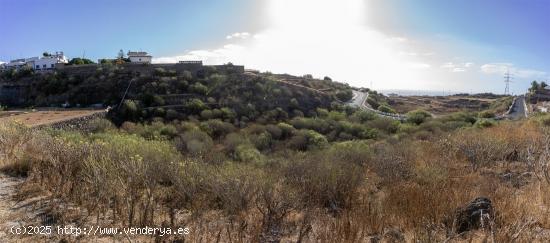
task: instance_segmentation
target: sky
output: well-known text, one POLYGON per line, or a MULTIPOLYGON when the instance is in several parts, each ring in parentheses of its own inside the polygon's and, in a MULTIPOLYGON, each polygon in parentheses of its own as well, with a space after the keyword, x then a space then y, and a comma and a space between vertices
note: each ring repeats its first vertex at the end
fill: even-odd
POLYGON ((45 51, 63 51, 69 57, 85 57, 93 60, 115 57, 120 49, 146 51, 153 55, 155 63, 174 62, 182 60, 202 60, 207 64, 220 64, 230 62, 244 65, 248 68, 297 75, 310 74, 321 78, 325 76, 358 87, 368 87, 376 89, 421 90, 452 92, 504 92, 504 73, 510 72, 513 77, 510 90, 516 94, 525 92, 532 80, 544 81, 550 78, 550 1, 545 0, 324 0, 141 0, 0 0, 0 22, 3 31, 0 37, 0 61, 36 56, 45 51))

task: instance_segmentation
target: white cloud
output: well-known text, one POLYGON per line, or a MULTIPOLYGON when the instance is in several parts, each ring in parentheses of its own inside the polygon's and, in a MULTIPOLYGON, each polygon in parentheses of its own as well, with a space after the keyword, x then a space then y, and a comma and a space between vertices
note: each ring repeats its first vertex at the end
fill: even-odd
POLYGON ((202 60, 207 64, 217 64, 230 62, 244 65, 250 68, 279 73, 301 74, 310 73, 317 77, 329 76, 336 80, 347 82, 356 86, 368 86, 372 80, 377 88, 388 88, 409 85, 413 82, 419 89, 426 80, 426 73, 432 65, 423 58, 434 53, 429 50, 415 50, 413 41, 406 38, 389 36, 365 26, 363 17, 366 1, 361 0, 268 0, 271 27, 257 33, 239 32, 226 37, 233 44, 214 49, 194 50, 179 56, 155 58, 154 63, 169 62, 184 60, 202 60), (419 53, 416 55, 403 55, 403 53, 419 53))
MULTIPOLYGON (((485 82, 486 86, 482 86, 480 80, 491 81, 492 78, 474 71, 480 66, 471 61, 456 57, 456 53, 448 52, 451 41, 426 40, 421 43, 417 40, 402 36, 392 36, 368 27, 365 23, 365 9, 370 1, 356 0, 266 0, 269 27, 257 32, 237 32, 226 36, 225 44, 220 47, 189 51, 181 55, 155 58, 154 63, 176 62, 182 60, 201 60, 206 64, 218 64, 230 62, 244 65, 248 68, 277 73, 287 73, 299 75, 308 73, 318 77, 329 76, 335 80, 346 82, 354 86, 368 87, 372 81, 375 89, 452 89, 462 91, 474 86, 489 89, 492 84, 485 82)), ((536 70, 518 69, 519 76, 539 75, 536 70)), ((481 73, 490 73, 499 68, 485 64, 481 73)), ((455 46, 468 45, 459 43, 455 46)), ((467 53, 463 50, 460 55, 467 53)))
POLYGON ((226 39, 230 40, 233 39, 246 39, 250 37, 250 33, 246 32, 236 32, 238 33, 234 33, 230 35, 226 36, 226 39))
POLYGON ((448 62, 443 64, 440 67, 444 69, 446 69, 450 72, 457 73, 463 72, 467 72, 469 69, 471 67, 475 64, 471 62, 459 63, 448 62))
POLYGON ((520 78, 547 78, 548 74, 547 72, 531 69, 524 68, 520 68, 516 67, 513 63, 489 63, 481 66, 481 71, 484 73, 489 74, 504 75, 507 71, 515 77, 520 78))

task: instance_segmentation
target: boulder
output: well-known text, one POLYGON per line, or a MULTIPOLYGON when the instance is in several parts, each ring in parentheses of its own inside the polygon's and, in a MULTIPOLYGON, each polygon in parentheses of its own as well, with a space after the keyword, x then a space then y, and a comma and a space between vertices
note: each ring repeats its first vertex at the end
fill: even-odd
POLYGON ((455 214, 454 227, 456 233, 461 233, 472 230, 478 229, 484 227, 488 227, 489 224, 494 217, 494 212, 491 200, 485 197, 478 197, 469 203, 465 206, 458 209, 455 214))

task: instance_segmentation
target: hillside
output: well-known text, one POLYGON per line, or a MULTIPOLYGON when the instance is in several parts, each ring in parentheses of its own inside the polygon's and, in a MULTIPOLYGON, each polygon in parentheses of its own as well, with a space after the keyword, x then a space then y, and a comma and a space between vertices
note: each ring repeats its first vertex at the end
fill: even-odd
MULTIPOLYGON (((55 73, 3 75, 2 84, 25 87, 25 106, 43 106, 47 104, 86 106, 97 104, 114 107, 106 118, 84 121, 73 128, 30 128, 19 123, 0 122, 1 171, 20 178, 17 191, 11 183, 9 190, 17 200, 39 203, 41 209, 1 207, 11 215, 21 214, 21 210, 29 210, 28 217, 15 219, 22 224, 85 227, 89 225, 108 228, 149 227, 188 228, 191 233, 182 235, 99 235, 92 236, 56 235, 11 236, 10 240, 116 240, 147 241, 156 240, 272 242, 287 241, 315 242, 414 241, 432 242, 490 238, 496 241, 547 239, 545 234, 550 228, 545 216, 548 183, 542 179, 547 169, 535 161, 544 161, 548 117, 535 117, 528 121, 511 122, 488 119, 475 112, 456 112, 434 117, 422 110, 409 111, 405 121, 392 120, 344 103, 353 88, 328 79, 323 80, 265 73, 237 73, 211 69, 201 74, 158 68, 149 73, 137 73, 114 65, 84 74, 55 73), (485 218, 479 222, 480 209, 485 218)), ((370 90, 368 104, 390 107, 392 99, 370 90)))

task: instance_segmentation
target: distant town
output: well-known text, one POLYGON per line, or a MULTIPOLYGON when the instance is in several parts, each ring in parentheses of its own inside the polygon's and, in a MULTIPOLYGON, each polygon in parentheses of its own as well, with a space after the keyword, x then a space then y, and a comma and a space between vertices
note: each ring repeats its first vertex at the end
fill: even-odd
MULTIPOLYGON (((44 52, 39 58, 39 56, 27 58, 22 58, 11 60, 7 63, 0 64, 0 69, 6 70, 7 69, 13 69, 17 70, 22 69, 31 69, 37 71, 49 71, 57 69, 62 69, 68 66, 93 65, 102 64, 152 64, 153 56, 147 52, 141 51, 129 51, 125 54, 122 49, 120 50, 117 58, 109 59, 99 59, 96 64, 91 60, 84 58, 80 58, 78 57, 70 59, 66 56, 65 56, 63 51, 57 51, 54 53, 44 52)), ((192 65, 203 65, 202 61, 198 60, 189 60, 187 61, 181 61, 177 64, 192 65)), ((227 65, 216 65, 219 66, 234 66, 231 64, 227 65)), ((162 66, 166 64, 158 64, 162 66)))
POLYGON ((246 69, 241 65, 234 65, 231 63, 220 65, 203 65, 202 60, 187 60, 176 63, 170 63, 152 64, 153 56, 144 51, 129 51, 125 54, 123 50, 120 50, 116 58, 108 58, 98 59, 97 63, 89 59, 77 57, 70 59, 65 56, 63 51, 57 51, 54 53, 45 52, 39 57, 35 57, 15 59, 7 63, 0 64, 0 70, 32 70, 38 72, 52 72, 56 70, 73 70, 79 72, 84 72, 94 70, 97 66, 114 64, 118 65, 122 65, 130 69, 136 69, 136 71, 151 71, 155 68, 159 67, 164 68, 171 68, 179 72, 186 71, 190 71, 195 75, 200 74, 204 67, 213 67, 222 70, 233 71, 243 73, 246 69))

